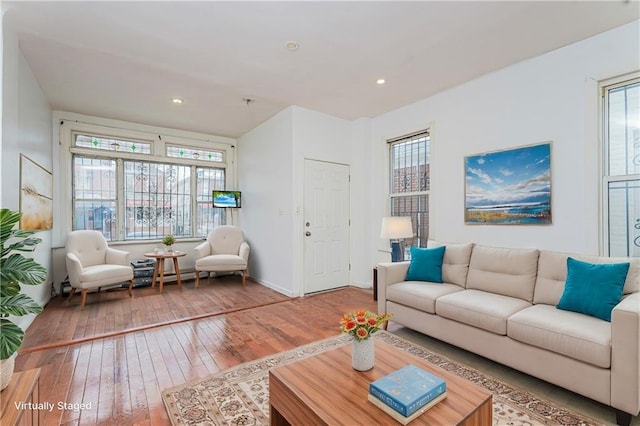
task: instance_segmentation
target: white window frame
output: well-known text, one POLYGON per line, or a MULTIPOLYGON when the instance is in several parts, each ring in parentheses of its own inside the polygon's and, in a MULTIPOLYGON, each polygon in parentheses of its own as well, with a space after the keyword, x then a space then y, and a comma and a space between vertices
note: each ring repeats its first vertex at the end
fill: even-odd
MULTIPOLYGON (((429 238, 430 228, 432 227, 430 210, 431 200, 432 161, 433 155, 432 143, 433 139, 432 124, 424 129, 406 134, 402 136, 387 139, 388 173, 388 186, 389 188, 387 200, 387 206, 389 214, 391 214, 393 200, 397 198, 401 198, 419 196, 426 196, 427 198, 429 207, 426 212, 428 222, 427 235, 421 237, 424 239, 423 244, 425 246, 429 238), (428 136, 429 180, 428 189, 408 192, 394 192, 392 174, 394 169, 393 164, 394 160, 391 153, 393 144, 401 143, 421 136, 424 135, 428 136)), ((414 238, 418 238, 418 230, 414 226, 414 238)), ((405 258, 409 257, 409 250, 405 250, 405 258)))
POLYGON ((601 182, 600 188, 601 212, 600 226, 601 232, 601 243, 600 252, 606 256, 610 256, 609 203, 609 184, 617 182, 623 182, 631 180, 640 180, 640 174, 619 175, 611 176, 609 173, 609 155, 608 122, 607 118, 608 114, 608 91, 634 82, 640 79, 640 71, 605 80, 599 82, 599 106, 600 138, 599 136, 601 158, 599 171, 601 182))

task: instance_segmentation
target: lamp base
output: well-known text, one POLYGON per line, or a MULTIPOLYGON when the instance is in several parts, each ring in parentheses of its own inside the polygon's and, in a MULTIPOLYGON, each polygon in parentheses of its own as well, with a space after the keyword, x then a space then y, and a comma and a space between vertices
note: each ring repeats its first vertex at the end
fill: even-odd
POLYGON ((403 242, 395 240, 397 241, 391 241, 391 258, 392 262, 397 262, 404 261, 404 248, 402 243, 403 242))

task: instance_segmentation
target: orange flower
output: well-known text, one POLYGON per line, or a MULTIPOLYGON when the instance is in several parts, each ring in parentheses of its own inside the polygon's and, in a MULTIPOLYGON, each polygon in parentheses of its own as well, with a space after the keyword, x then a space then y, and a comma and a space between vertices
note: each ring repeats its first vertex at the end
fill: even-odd
POLYGON ((380 330, 382 326, 392 315, 387 313, 379 315, 369 311, 360 310, 349 314, 345 314, 340 321, 340 327, 342 332, 350 334, 358 341, 365 340, 369 338, 374 333, 380 330))
POLYGON ((369 333, 366 328, 362 327, 359 327, 356 332, 357 336, 361 339, 366 339, 369 335, 369 333))
POLYGON ((356 328, 356 322, 352 320, 347 320, 344 324, 344 330, 345 332, 349 332, 356 328))

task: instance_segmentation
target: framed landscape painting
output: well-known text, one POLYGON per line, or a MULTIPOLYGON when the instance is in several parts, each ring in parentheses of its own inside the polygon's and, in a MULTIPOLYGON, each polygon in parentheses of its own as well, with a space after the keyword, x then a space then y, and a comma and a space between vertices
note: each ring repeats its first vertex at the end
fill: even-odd
POLYGON ((25 230, 47 230, 52 228, 53 220, 53 203, 52 199, 53 187, 52 173, 22 153, 20 156, 20 210, 22 214, 20 221, 20 229, 25 230))
POLYGON ((465 157, 465 224, 507 225, 520 224, 551 224, 551 169, 550 164, 551 142, 505 150, 486 153, 465 157))

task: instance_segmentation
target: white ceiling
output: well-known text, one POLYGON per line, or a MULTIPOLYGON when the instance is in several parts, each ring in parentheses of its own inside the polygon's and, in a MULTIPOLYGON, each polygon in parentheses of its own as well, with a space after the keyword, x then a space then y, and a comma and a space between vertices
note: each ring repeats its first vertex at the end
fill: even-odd
POLYGON ((600 2, 503 1, 383 2, 2 2, 4 25, 14 29, 20 39, 20 47, 53 109, 225 136, 238 137, 292 104, 350 120, 362 117, 372 117, 416 101, 482 75, 616 27, 640 18, 640 2, 615 0, 600 2), (294 53, 285 49, 285 44, 292 39, 301 46, 294 53), (172 96, 185 99, 182 105, 171 104, 172 96), (388 84, 377 87, 375 80, 382 76, 388 84), (256 99, 248 106, 242 98, 256 99))

